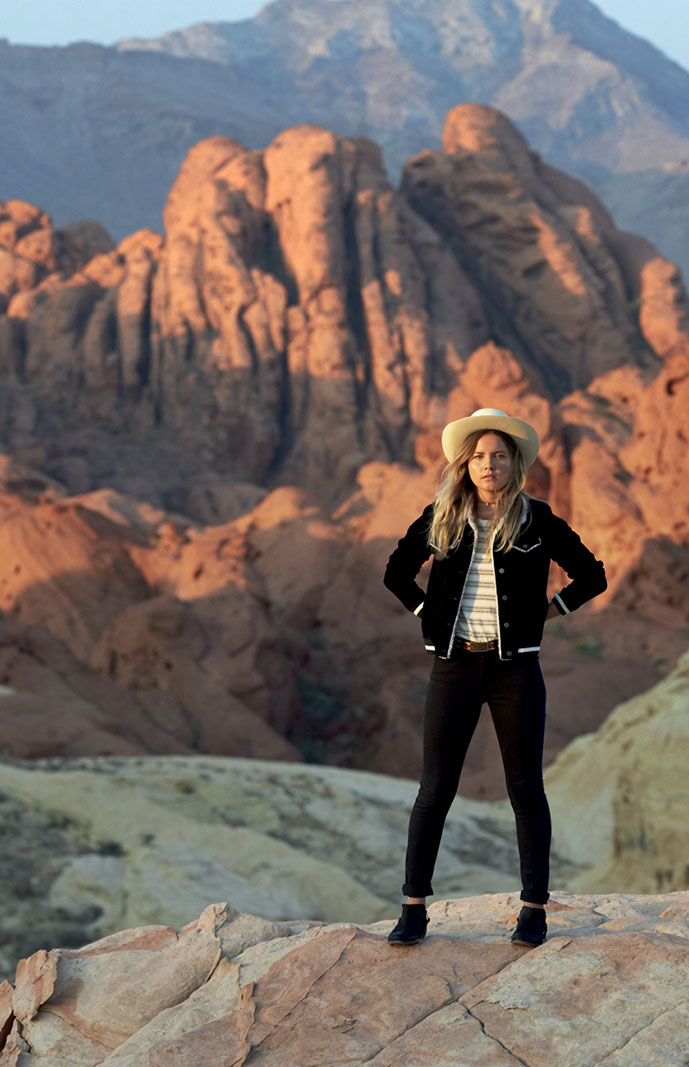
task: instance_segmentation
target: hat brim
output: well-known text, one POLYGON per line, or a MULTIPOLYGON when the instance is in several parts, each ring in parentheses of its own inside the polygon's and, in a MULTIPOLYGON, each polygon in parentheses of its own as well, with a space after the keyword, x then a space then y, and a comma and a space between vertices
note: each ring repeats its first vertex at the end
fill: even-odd
POLYGON ((540 445, 538 434, 532 426, 522 420, 505 415, 486 414, 470 416, 448 424, 442 432, 442 447, 448 462, 453 462, 465 439, 474 431, 499 431, 510 436, 521 453, 527 468, 531 466, 537 457, 540 445))

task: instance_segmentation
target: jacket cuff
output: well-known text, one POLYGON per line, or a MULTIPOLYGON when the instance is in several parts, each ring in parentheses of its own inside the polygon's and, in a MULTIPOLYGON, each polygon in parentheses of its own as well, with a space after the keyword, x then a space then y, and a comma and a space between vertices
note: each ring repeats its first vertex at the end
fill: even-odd
POLYGON ((565 615, 571 613, 569 609, 560 595, 556 593, 553 597, 553 601, 561 615, 565 615))

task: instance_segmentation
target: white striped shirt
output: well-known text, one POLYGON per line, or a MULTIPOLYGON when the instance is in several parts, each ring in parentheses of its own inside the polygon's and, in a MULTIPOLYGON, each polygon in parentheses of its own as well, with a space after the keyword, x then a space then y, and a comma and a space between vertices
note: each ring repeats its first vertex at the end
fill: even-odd
POLYGON ((470 565, 466 577, 461 603, 454 630, 455 634, 462 639, 476 641, 492 640, 498 637, 497 599, 492 554, 491 519, 479 519, 474 548, 470 565))

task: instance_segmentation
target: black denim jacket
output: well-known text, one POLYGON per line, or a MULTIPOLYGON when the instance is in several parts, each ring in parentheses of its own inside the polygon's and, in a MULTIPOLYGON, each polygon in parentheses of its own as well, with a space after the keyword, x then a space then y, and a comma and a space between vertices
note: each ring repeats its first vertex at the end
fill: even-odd
MULTIPOLYGON (((548 606, 547 593, 548 572, 551 560, 563 568, 572 581, 553 597, 561 614, 568 614, 607 589, 603 563, 598 561, 564 520, 554 515, 546 502, 528 497, 528 505, 517 540, 510 551, 502 552, 492 547, 497 599, 499 654, 504 661, 525 653, 538 653, 548 606)), ((434 559, 425 595, 415 579, 423 564, 433 554, 427 540, 433 510, 432 503, 409 528, 389 558, 383 582, 411 612, 420 613, 426 650, 436 655, 447 656, 451 650, 452 636, 474 545, 474 531, 468 523, 459 546, 444 559, 434 559)))

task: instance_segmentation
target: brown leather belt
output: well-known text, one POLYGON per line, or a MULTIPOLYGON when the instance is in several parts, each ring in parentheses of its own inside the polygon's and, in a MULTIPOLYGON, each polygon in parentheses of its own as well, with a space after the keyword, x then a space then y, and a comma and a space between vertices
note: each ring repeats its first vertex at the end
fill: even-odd
POLYGON ((453 653, 457 650, 473 652, 481 652, 490 651, 498 649, 498 640, 496 639, 481 642, 456 639, 453 645, 453 653))

